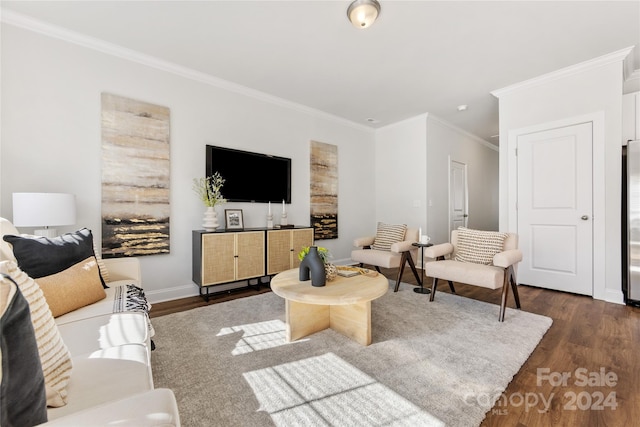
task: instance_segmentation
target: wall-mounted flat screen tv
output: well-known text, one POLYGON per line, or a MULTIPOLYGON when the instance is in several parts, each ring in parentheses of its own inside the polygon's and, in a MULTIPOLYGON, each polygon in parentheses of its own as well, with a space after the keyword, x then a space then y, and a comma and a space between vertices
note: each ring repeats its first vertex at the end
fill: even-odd
POLYGON ((217 171, 225 180, 221 193, 230 202, 259 202, 263 203, 270 202, 282 203, 283 199, 287 203, 291 203, 291 159, 282 157, 215 146, 206 145, 206 176, 210 176, 217 171))

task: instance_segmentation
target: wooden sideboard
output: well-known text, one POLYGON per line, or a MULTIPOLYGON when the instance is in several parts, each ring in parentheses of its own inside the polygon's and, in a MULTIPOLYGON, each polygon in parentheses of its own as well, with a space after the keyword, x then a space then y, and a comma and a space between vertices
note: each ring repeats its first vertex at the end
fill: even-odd
POLYGON ((240 230, 218 230, 214 231, 192 230, 192 279, 199 287, 199 294, 208 301, 211 287, 238 282, 247 281, 248 287, 251 279, 256 279, 259 288, 261 278, 265 276, 269 278, 277 273, 299 266, 297 255, 302 248, 313 244, 313 227, 294 227, 279 229, 256 228, 240 230))

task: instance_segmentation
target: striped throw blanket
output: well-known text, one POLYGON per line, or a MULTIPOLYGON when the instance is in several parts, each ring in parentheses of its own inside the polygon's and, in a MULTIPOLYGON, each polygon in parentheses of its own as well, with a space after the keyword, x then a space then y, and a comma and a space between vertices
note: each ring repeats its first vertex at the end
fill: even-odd
MULTIPOLYGON (((114 300, 113 312, 141 311, 147 314, 147 319, 149 319, 149 313, 151 305, 147 300, 143 289, 132 284, 120 286, 115 287, 116 294, 114 300)), ((149 333, 152 338, 155 333, 150 321, 148 320, 149 333)))

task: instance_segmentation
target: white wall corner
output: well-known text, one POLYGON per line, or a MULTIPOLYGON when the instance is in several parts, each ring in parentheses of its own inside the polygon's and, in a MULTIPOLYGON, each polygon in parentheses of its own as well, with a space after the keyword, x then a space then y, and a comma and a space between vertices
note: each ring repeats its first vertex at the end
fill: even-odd
POLYGON ((623 94, 627 94, 636 92, 640 91, 640 69, 636 69, 629 74, 623 81, 623 94))
POLYGON ((627 49, 631 49, 630 50, 627 55, 623 58, 623 81, 627 82, 626 81, 633 76, 634 72, 638 72, 639 70, 634 70, 635 57, 637 54, 635 46, 633 46, 627 49))

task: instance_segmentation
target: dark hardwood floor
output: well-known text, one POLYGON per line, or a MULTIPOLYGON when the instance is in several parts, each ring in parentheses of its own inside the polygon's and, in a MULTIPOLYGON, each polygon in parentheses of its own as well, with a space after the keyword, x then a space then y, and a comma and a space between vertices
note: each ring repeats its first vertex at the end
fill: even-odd
MULTIPOLYGON (((551 317, 554 323, 485 418, 482 426, 625 426, 640 425, 640 309, 596 300, 589 297, 519 285, 519 294, 523 310, 551 317)), ((155 317, 270 291, 266 286, 259 290, 244 290, 215 297, 206 302, 200 296, 154 304, 150 316, 155 317)), ((459 295, 496 304, 500 304, 500 290, 493 291, 473 286, 456 284, 456 291, 459 295)), ((404 273, 403 282, 418 285, 410 270, 404 273)), ((384 275, 394 280, 398 270, 381 269, 384 275)), ((450 292, 448 285, 441 281, 437 292, 450 292)), ((514 308, 515 304, 510 293, 507 306, 514 308)), ((431 283, 431 279, 426 278, 424 286, 431 283)), ((424 295, 427 304, 429 296, 424 295)))

